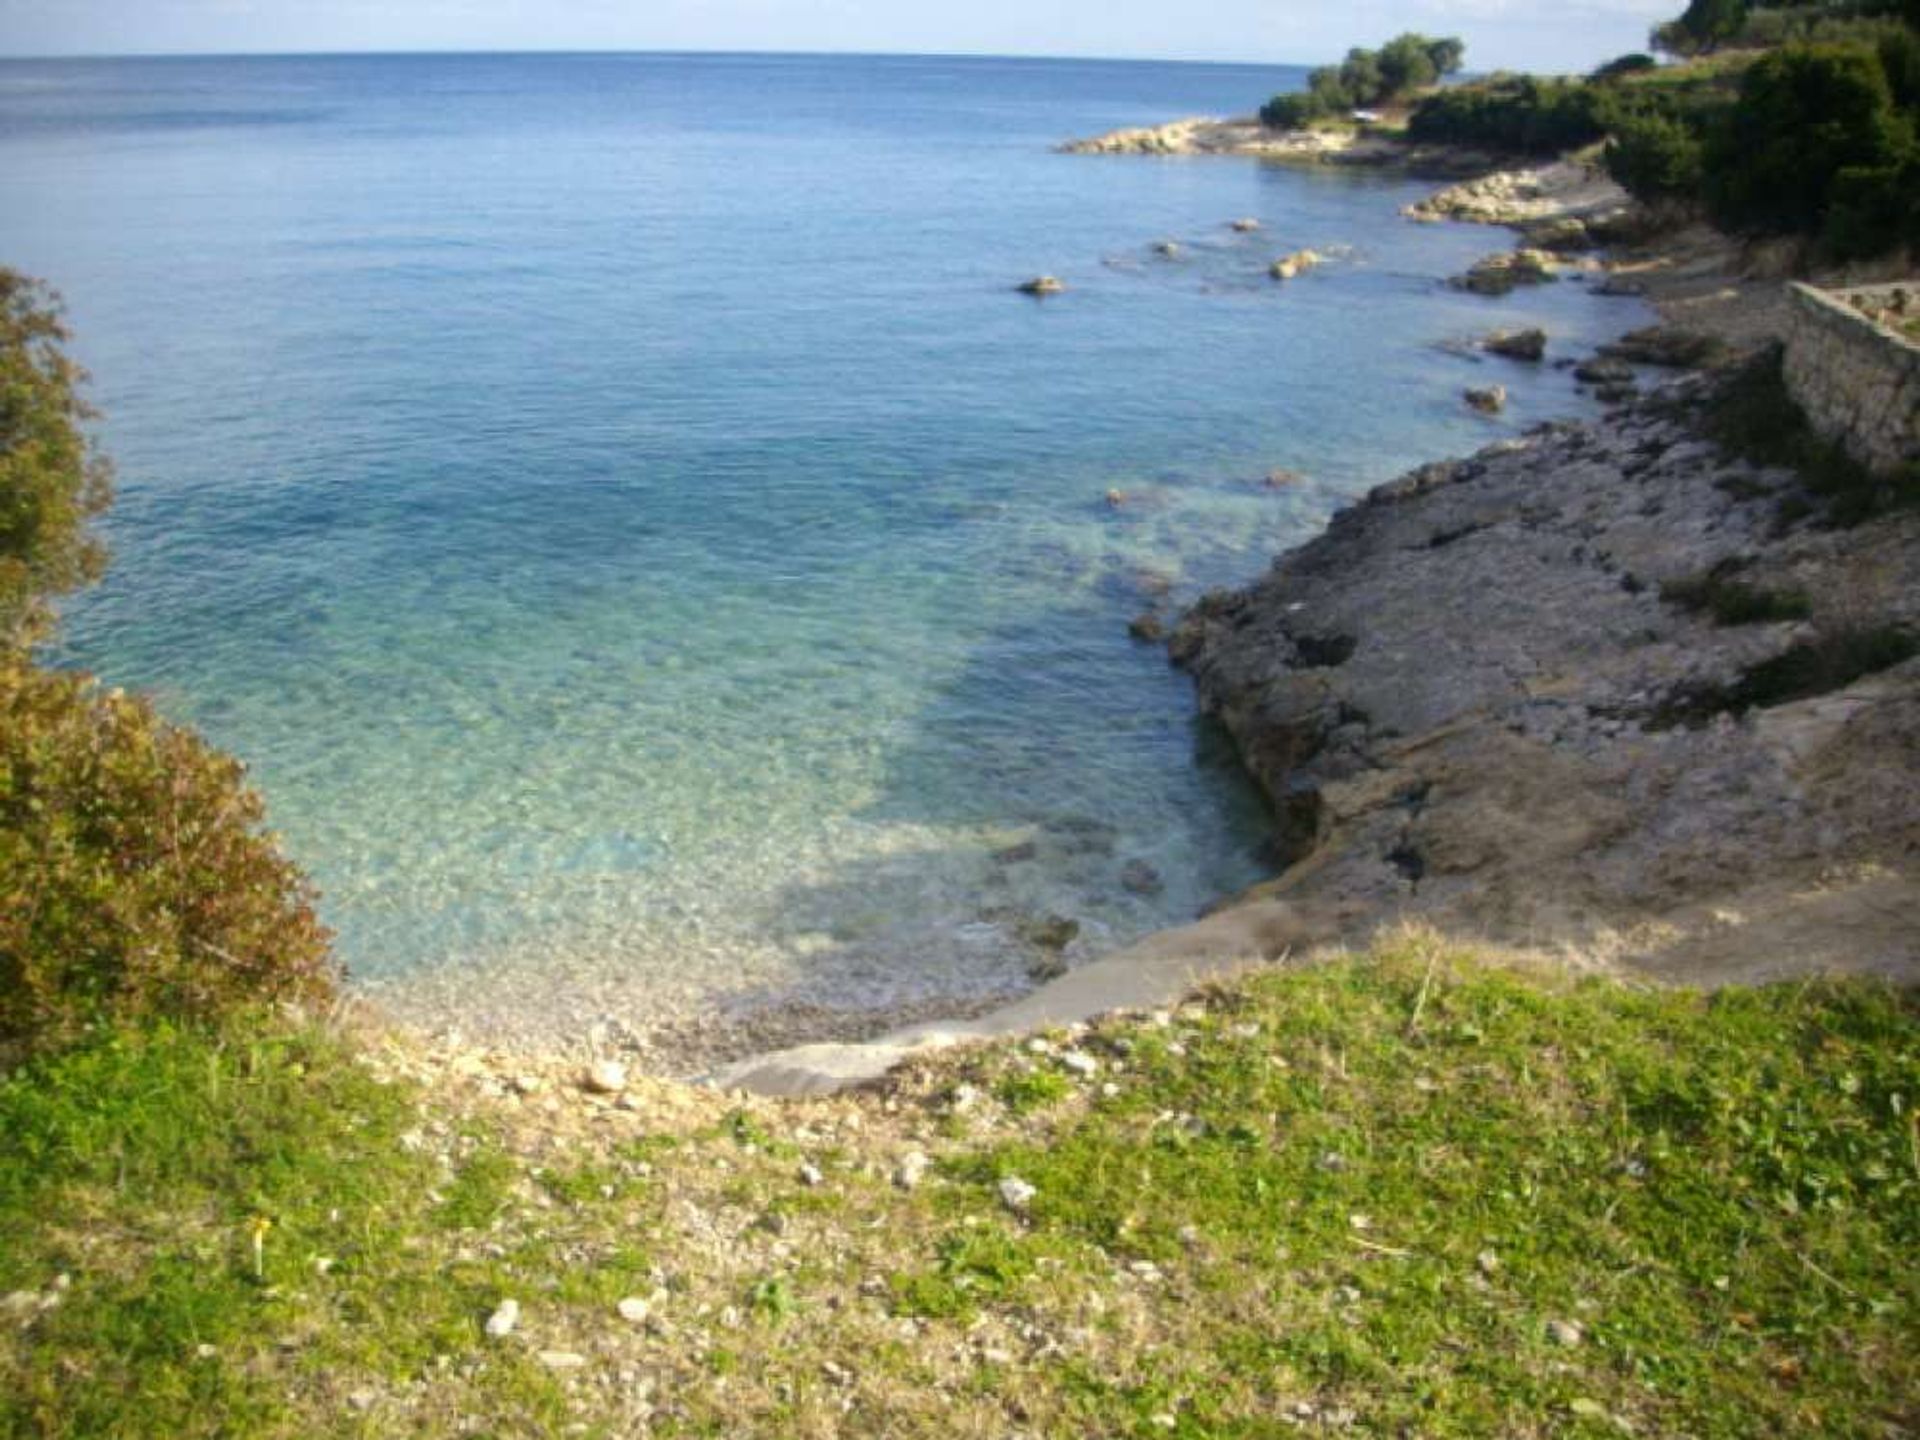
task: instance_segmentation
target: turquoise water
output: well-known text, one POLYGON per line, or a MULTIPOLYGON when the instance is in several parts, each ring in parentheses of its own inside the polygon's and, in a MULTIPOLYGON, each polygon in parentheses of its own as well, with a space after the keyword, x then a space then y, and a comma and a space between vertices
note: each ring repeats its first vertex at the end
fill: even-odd
POLYGON ((563 1030, 589 1015, 725 1038, 729 1018, 790 1003, 853 1010, 975 999, 1027 985, 1026 922, 1052 913, 1077 919, 1076 962, 1172 922, 1260 876, 1261 812, 1159 651, 1129 641, 1125 624, 1165 586, 1173 603, 1256 572, 1371 482, 1584 404, 1563 372, 1448 356, 1435 346, 1501 324, 1544 323, 1563 353, 1637 322, 1636 308, 1569 283, 1491 302, 1437 284, 1507 239, 1502 232, 1409 224, 1396 211, 1428 186, 1227 161, 1060 157, 1053 142, 1119 125, 1248 108, 1301 73, 1260 67, 867 58, 545 56, 0 63, 0 258, 63 289, 122 477, 110 580, 69 609, 64 659, 140 688, 249 759, 289 849, 316 877, 351 969, 392 1004, 483 1029, 563 1030), (1301 246, 1339 250, 1338 262, 1283 287, 1264 275, 1272 255, 1301 246), (1514 396, 1499 422, 1465 412, 1459 389, 1497 377, 1514 396), (1010 291, 1040 270, 1072 288, 1041 304, 1010 291), (1165 886, 1137 895, 1118 879, 1127 860, 1150 862, 1165 886), (1259 483, 1276 466, 1311 477, 1290 490, 1259 483), (993 857, 1033 839, 1032 860, 993 857))

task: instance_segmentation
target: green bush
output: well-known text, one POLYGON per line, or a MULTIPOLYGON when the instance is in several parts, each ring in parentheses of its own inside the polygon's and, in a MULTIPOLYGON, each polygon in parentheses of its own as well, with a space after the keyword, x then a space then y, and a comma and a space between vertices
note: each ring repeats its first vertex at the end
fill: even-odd
POLYGON ((1603 156, 1608 174, 1634 197, 1646 201, 1683 200, 1698 196, 1703 180, 1703 145, 1697 132, 1685 122, 1655 113, 1632 115, 1616 124, 1603 156))
POLYGON ((1588 77, 1591 83, 1604 83, 1629 75, 1637 74, 1657 68, 1658 63, 1654 57, 1648 54, 1635 52, 1623 55, 1598 67, 1588 77))
POLYGON ((144 700, 100 689, 85 677, 40 669, 17 654, 0 661, 0 1049, 45 1049, 66 1043, 96 1020, 161 1015, 212 1019, 237 1006, 278 1001, 325 1002, 333 993, 338 976, 307 884, 261 828, 263 809, 239 762, 207 746, 192 732, 163 723, 144 700))
POLYGON ((28 649, 49 627, 48 597, 96 577, 105 557, 87 522, 109 501, 106 469, 80 428, 90 412, 77 393, 84 376, 66 355, 58 304, 44 286, 0 268, 0 1055, 59 1047, 99 1020, 160 1016, 212 1018, 245 1004, 327 1000, 338 982, 308 886, 260 828, 263 806, 243 781, 243 768, 189 732, 161 722, 146 702, 98 689, 88 678, 37 668, 28 649))
POLYGON ((1869 196, 1859 193, 1878 180, 1894 179, 1913 146, 1912 126, 1897 110, 1877 51, 1865 45, 1791 45, 1760 58, 1742 76, 1739 96, 1723 124, 1708 138, 1706 199, 1716 224, 1735 232, 1819 235, 1827 225, 1836 185, 1843 172, 1855 171, 1853 206, 1866 206, 1869 196))
POLYGON ((80 427, 90 413, 77 392, 85 376, 61 349, 67 338, 57 299, 38 282, 0 266, 0 648, 26 645, 44 634, 50 619, 45 597, 75 588, 97 577, 104 565, 104 547, 88 533, 87 522, 109 504, 109 468, 92 450, 80 427))
POLYGON ((1472 145, 1521 154, 1551 154, 1585 145, 1603 137, 1607 111, 1599 90, 1578 81, 1503 76, 1478 84, 1452 89, 1424 98, 1410 114, 1408 136, 1420 142, 1472 145))

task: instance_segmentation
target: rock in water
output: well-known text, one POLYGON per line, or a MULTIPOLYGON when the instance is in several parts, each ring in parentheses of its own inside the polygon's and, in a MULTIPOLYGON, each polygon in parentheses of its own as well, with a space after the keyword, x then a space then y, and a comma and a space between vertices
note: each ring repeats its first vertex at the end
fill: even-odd
POLYGON ((1508 397, 1504 386, 1495 386, 1469 388, 1464 393, 1466 401, 1472 408, 1487 414, 1496 414, 1504 409, 1508 397))
POLYGON ((1581 382, 1599 385, 1611 385, 1631 382, 1635 379, 1632 367, 1623 361, 1615 359, 1597 358, 1582 362, 1574 370, 1574 377, 1581 382))
POLYGON ((1135 617, 1128 625, 1130 637, 1146 643, 1158 643, 1164 639, 1166 634, 1166 626, 1162 617, 1156 612, 1149 610, 1135 617))
POLYGON ((1477 262, 1463 275, 1450 280, 1450 285, 1480 294, 1494 296, 1507 294, 1518 286, 1545 283, 1556 278, 1553 257, 1544 251, 1522 249, 1488 256, 1477 262))
POLYGON ((1232 221, 1230 228, 1237 233, 1254 233, 1262 228, 1260 220, 1249 217, 1244 217, 1232 221))
POLYGON ((1481 342, 1487 352, 1509 358, 1536 362, 1542 360, 1545 353, 1547 337, 1543 329, 1532 328, 1520 330, 1502 330, 1493 332, 1481 342))
POLYGON ((1302 249, 1275 260, 1270 267, 1270 274, 1277 280, 1289 280, 1322 263, 1322 256, 1310 249, 1302 249))
POLYGON ((1142 896, 1157 894, 1164 889, 1164 882, 1159 872, 1150 863, 1138 858, 1127 861, 1121 872, 1121 885, 1130 892, 1142 896))
POLYGON ((1017 288, 1019 292, 1038 297, 1062 293, 1066 287, 1057 277, 1050 275, 1041 275, 1020 284, 1017 288))
POLYGON ((1020 932, 1027 941, 1038 948, 1057 951, 1065 949, 1078 935, 1080 928, 1079 922, 1070 918, 1053 915, 1029 919, 1021 925, 1020 932))

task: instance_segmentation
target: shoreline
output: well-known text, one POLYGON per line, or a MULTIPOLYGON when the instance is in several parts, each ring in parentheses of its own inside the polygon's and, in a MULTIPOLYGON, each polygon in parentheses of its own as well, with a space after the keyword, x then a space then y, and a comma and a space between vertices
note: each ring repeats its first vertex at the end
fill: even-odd
MULTIPOLYGON (((1920 882, 1903 863, 1904 810, 1856 793, 1834 796, 1828 836, 1809 850, 1768 812, 1796 803, 1810 761, 1840 770, 1844 789, 1869 761, 1859 730, 1898 710, 1880 743, 1911 746, 1920 731, 1920 660, 1883 677, 1869 677, 1834 697, 1815 697, 1675 743, 1618 718, 1617 694, 1581 696, 1593 726, 1575 775, 1555 761, 1569 734, 1542 729, 1524 756, 1502 741, 1517 715, 1499 713, 1498 686, 1468 689, 1401 727, 1365 718, 1314 779, 1316 807, 1347 805, 1275 876, 1196 923, 1160 932, 974 1020, 915 1025, 869 1041, 816 1044, 754 1057, 705 1077, 709 1084, 773 1095, 819 1094, 877 1081, 896 1066, 935 1050, 1173 1004, 1198 985, 1278 961, 1362 946, 1381 931, 1406 922, 1450 926, 1473 942, 1548 954, 1560 965, 1711 985, 1841 968, 1912 979, 1920 965, 1905 937, 1920 920, 1920 882), (1607 792, 1649 765, 1680 800, 1652 813, 1606 806, 1607 792), (1637 877, 1562 905, 1532 892, 1577 885, 1588 867, 1631 864, 1637 877), (1709 813, 1731 829, 1723 844, 1663 843, 1652 832, 1701 824, 1709 813), (1552 836, 1528 820, 1584 798, 1599 810, 1552 836), (1505 855, 1530 844, 1550 847, 1554 861, 1490 877, 1505 855), (1776 789, 1758 795, 1742 776, 1755 765, 1768 768, 1776 789), (1436 785, 1458 793, 1453 803, 1432 800, 1436 785), (1727 884, 1744 867, 1755 883, 1727 884)), ((1687 486, 1706 534, 1740 517, 1744 528, 1660 558, 1672 575, 1724 562, 1746 543, 1765 548, 1774 497, 1797 482, 1703 445, 1694 419, 1672 414, 1670 391, 1699 391, 1702 381, 1681 378, 1592 422, 1549 424, 1460 460, 1432 462, 1380 487, 1336 518, 1332 529, 1281 556, 1267 578, 1196 605, 1172 639, 1175 661, 1195 675, 1197 704, 1223 722, 1282 819, 1297 797, 1303 758, 1321 756, 1368 704, 1391 705, 1411 653, 1430 659, 1429 592, 1411 590, 1396 633, 1411 643, 1370 676, 1357 700, 1330 703, 1319 659, 1300 659, 1290 617, 1326 597, 1275 580, 1290 564, 1336 576, 1369 557, 1374 567, 1350 593, 1341 645, 1358 650, 1380 594, 1392 592, 1404 542, 1387 538, 1360 557, 1347 537, 1419 525, 1437 548, 1421 508, 1447 504, 1444 490, 1503 487, 1504 515, 1457 519, 1462 536, 1511 524, 1513 545, 1466 581, 1494 593, 1545 521, 1541 481, 1581 463, 1585 479, 1561 497, 1573 564, 1540 568, 1542 602, 1578 569, 1607 577, 1558 612, 1558 664, 1535 663, 1507 710, 1568 713, 1591 647, 1592 602, 1609 589, 1632 601, 1650 589, 1634 572, 1589 565, 1578 535, 1595 524, 1596 492, 1621 499, 1653 482, 1687 486), (1266 714, 1277 647, 1294 648, 1299 714, 1266 714), (1237 636, 1251 625, 1265 632, 1233 654, 1237 636), (1672 460, 1632 471, 1649 450, 1672 460), (1738 501, 1742 484, 1765 491, 1738 501)), ((1628 338, 1643 363, 1706 347, 1748 352, 1780 332, 1785 286, 1749 275, 1739 246, 1702 226, 1639 239, 1623 193, 1575 159, 1476 177, 1409 208, 1409 218, 1500 225, 1527 241, 1575 225, 1578 245, 1603 236, 1609 282, 1654 304, 1662 323, 1628 338)), ((1682 617, 1667 640, 1678 676, 1697 680, 1702 655, 1724 672, 1751 658, 1750 638, 1682 617)), ((1844 541, 1781 563, 1789 578, 1817 570, 1844 579, 1854 548, 1844 541)), ((1498 613, 1470 613, 1437 670, 1472 669, 1472 652, 1498 613)), ((1894 516, 1890 550, 1911 572, 1892 592, 1914 594, 1920 525, 1894 516)), ((1634 627, 1661 608, 1657 594, 1629 607, 1634 627)), ((1641 526, 1656 552, 1671 520, 1641 526)), ((1625 655, 1643 640, 1625 631, 1609 639, 1625 655)))
MULTIPOLYGON (((1399 920, 1447 913, 1406 904, 1407 896, 1313 881, 1314 867, 1295 864, 1188 924, 1165 929, 1089 962, 1023 995, 830 1013, 811 1006, 771 1006, 723 1026, 735 1045, 706 1036, 686 1056, 738 1048, 737 1039, 754 1041, 747 1057, 711 1067, 690 1078, 706 1086, 776 1095, 820 1094, 872 1082, 914 1057, 949 1047, 1085 1021, 1116 1011, 1155 1009, 1174 1003, 1198 984, 1278 960, 1360 945, 1399 920)), ((1734 244, 1703 229, 1636 241, 1623 194, 1576 158, 1492 174, 1456 156, 1470 177, 1407 208, 1409 220, 1479 223, 1515 232, 1521 243, 1551 242, 1556 257, 1577 250, 1600 250, 1615 293, 1644 295, 1667 325, 1695 326, 1738 341, 1767 333, 1777 324, 1777 285, 1741 279, 1734 244)), ((510 1042, 474 1044, 501 1074, 533 1065, 563 1070, 605 1053, 658 1073, 597 1021, 569 1052, 531 1052, 510 1042)), ((1378 513, 1382 497, 1444 467, 1472 467, 1490 456, 1524 472, 1541 430, 1520 439, 1499 442, 1469 461, 1436 462, 1377 489, 1342 515, 1378 513)), ((1507 947, 1566 949, 1567 934, 1481 925, 1469 937, 1507 947)), ((1203 600, 1173 639, 1197 679, 1197 703, 1218 715, 1232 704, 1209 690, 1193 662, 1206 647, 1189 633, 1203 600)), ((1633 953, 1633 944, 1597 930, 1583 937, 1610 958, 1588 961, 1604 969, 1633 953)), ((1259 738, 1227 719, 1245 760, 1258 751, 1259 738)), ((1282 793, 1255 761, 1246 769, 1271 794, 1282 793)), ((1544 426, 1547 446, 1583 427, 1544 426)), ((1584 428, 1599 431, 1623 423, 1612 414, 1584 428)), ((1288 553, 1290 557, 1327 542, 1325 533, 1288 553)), ((429 1044, 462 1045, 457 1033, 429 1044)))

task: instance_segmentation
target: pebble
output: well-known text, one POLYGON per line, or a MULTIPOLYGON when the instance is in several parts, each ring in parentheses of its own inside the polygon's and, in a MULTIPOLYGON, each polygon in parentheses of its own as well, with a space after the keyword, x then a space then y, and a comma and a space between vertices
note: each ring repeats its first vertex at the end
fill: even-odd
POLYGON ((517 1300, 509 1298, 502 1301, 486 1322, 485 1333, 491 1338, 502 1338, 511 1334, 517 1325, 520 1314, 520 1306, 517 1300))
POLYGON ((1560 1319, 1549 1320, 1545 1328, 1547 1336, 1553 1343, 1566 1347, 1572 1347, 1581 1344, 1584 1339, 1584 1328, 1576 1322, 1560 1319))
POLYGON ((1483 1275, 1490 1276, 1498 1272, 1501 1267, 1500 1261, 1496 1253, 1491 1250, 1482 1250, 1476 1258, 1477 1267, 1483 1275))
POLYGON ((613 1095, 625 1090, 628 1080, 626 1067, 617 1061, 601 1060, 588 1067, 581 1077, 581 1086, 590 1093, 613 1095))
POLYGON ((1099 1065, 1097 1060, 1081 1051, 1071 1050, 1062 1053, 1059 1057, 1060 1064, 1065 1068, 1080 1076, 1091 1077, 1098 1073, 1099 1065))
POLYGON ((915 1151, 903 1157, 893 1174, 893 1183, 900 1189, 910 1191, 917 1188, 924 1178, 931 1162, 923 1152, 915 1151))
POLYGON ((617 1312, 621 1318, 631 1324, 638 1325, 645 1324, 651 1315, 651 1303, 642 1297, 633 1296, 624 1298, 617 1302, 617 1312))
POLYGON ((820 1186, 824 1180, 823 1172, 815 1165, 809 1162, 801 1164, 797 1171, 797 1177, 804 1186, 811 1188, 820 1186))
POLYGON ((1035 1187, 1019 1177, 1009 1176, 999 1181, 998 1192, 1003 1203, 1008 1209, 1017 1213, 1025 1213, 1037 1192, 1035 1187))
POLYGON ((552 1370, 573 1370, 585 1367, 588 1362, 586 1357, 576 1352, 556 1350, 546 1350, 538 1352, 539 1362, 552 1370))

